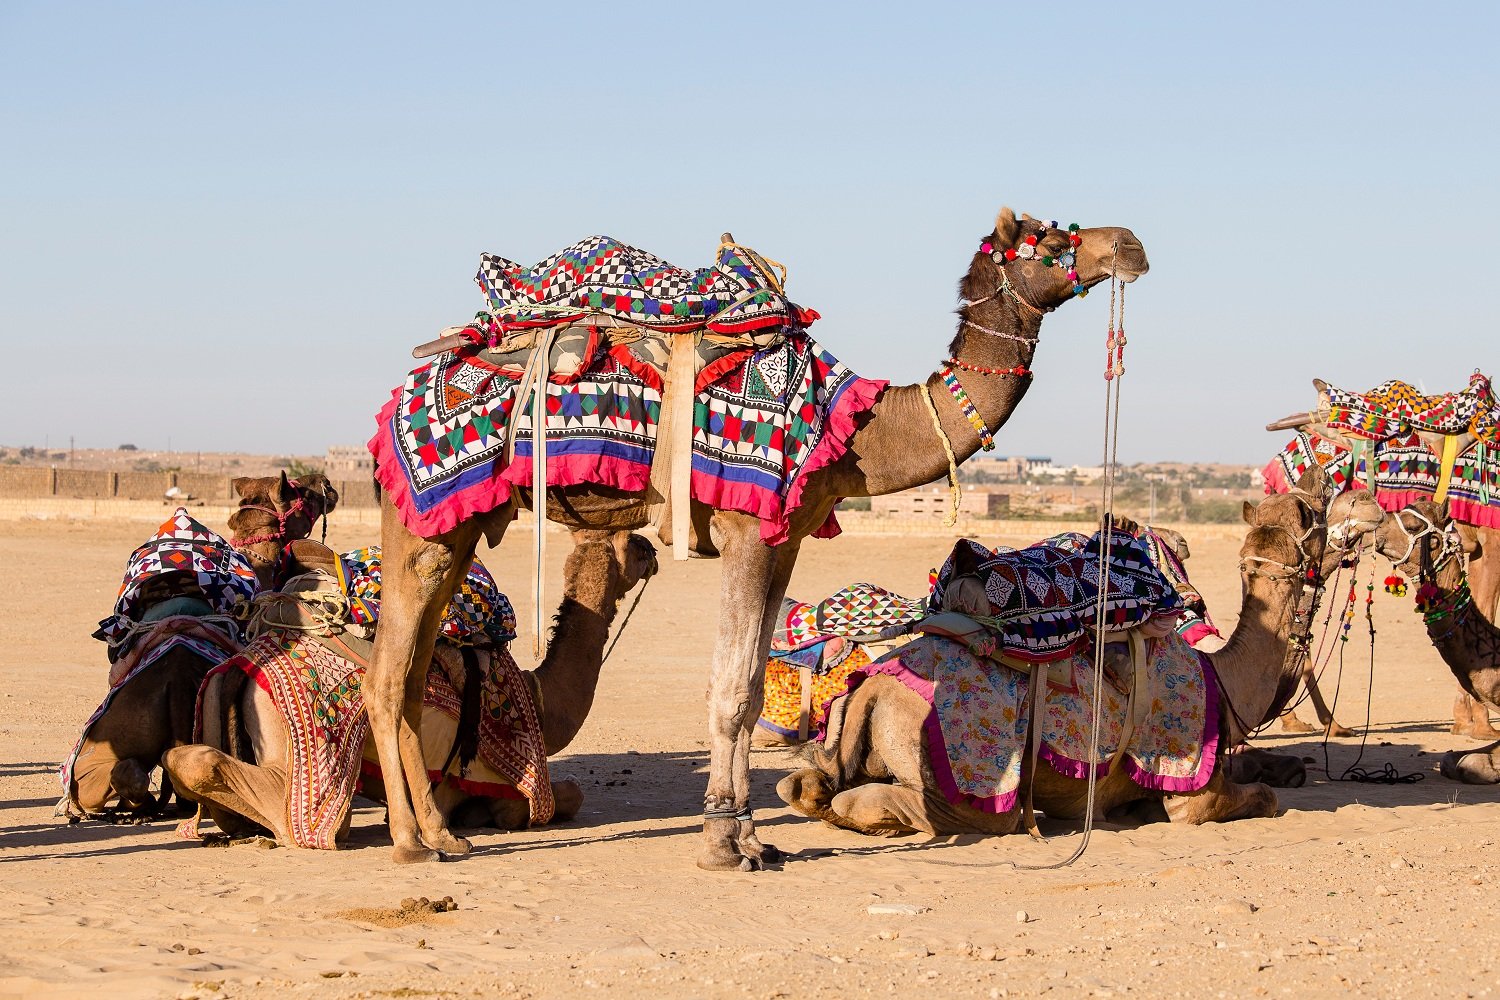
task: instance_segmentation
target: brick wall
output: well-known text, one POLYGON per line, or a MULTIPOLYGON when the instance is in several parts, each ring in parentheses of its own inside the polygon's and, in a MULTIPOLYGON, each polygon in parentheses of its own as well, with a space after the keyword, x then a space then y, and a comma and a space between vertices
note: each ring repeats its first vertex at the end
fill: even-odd
MULTIPOLYGON (((21 466, 0 466, 0 498, 28 499, 37 498, 114 499, 138 501, 162 501, 168 488, 175 486, 195 499, 212 504, 234 504, 239 500, 232 486, 233 477, 210 474, 181 472, 129 472, 21 466)), ((332 482, 340 497, 340 507, 375 508, 377 504, 372 481, 366 477, 332 482)))

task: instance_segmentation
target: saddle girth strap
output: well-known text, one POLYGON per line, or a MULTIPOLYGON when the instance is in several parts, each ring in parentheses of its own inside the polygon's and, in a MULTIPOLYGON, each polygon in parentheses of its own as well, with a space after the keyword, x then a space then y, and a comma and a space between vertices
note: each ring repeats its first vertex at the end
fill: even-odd
POLYGON ((1042 743, 1042 713, 1045 709, 1048 674, 1048 662, 1037 662, 1030 666, 1029 717, 1030 770, 1023 802, 1023 820, 1027 832, 1035 840, 1044 840, 1034 815, 1034 786, 1036 770, 1041 766, 1040 751, 1042 743))
POLYGON ((694 426, 696 363, 696 338, 692 332, 672 333, 671 349, 663 384, 663 397, 657 444, 652 458, 651 485, 660 498, 653 522, 658 527, 669 521, 674 562, 690 559, 691 537, 691 479, 694 426))
POLYGON ((1458 455, 1458 435, 1449 434, 1443 436, 1442 453, 1440 459, 1440 468, 1438 481, 1433 498, 1434 503, 1441 505, 1447 498, 1454 468, 1458 455))
POLYGON ((1145 640, 1139 633, 1139 629, 1131 629, 1127 635, 1131 660, 1131 683, 1127 698, 1127 706, 1119 744, 1109 759, 1106 775, 1113 773, 1116 765, 1124 755, 1137 728, 1143 721, 1149 701, 1142 696, 1145 683, 1145 670, 1148 662, 1145 653, 1145 640))
POLYGON ((798 730, 798 740, 805 742, 809 739, 812 705, 813 674, 811 668, 807 666, 799 666, 800 692, 800 704, 798 730))

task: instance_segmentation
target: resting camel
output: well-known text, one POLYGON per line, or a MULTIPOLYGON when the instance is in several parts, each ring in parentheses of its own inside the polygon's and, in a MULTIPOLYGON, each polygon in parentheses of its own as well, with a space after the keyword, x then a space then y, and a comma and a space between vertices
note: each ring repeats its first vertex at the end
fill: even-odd
MULTIPOLYGON (((546 753, 551 756, 564 750, 581 728, 592 705, 610 625, 625 594, 656 570, 655 551, 643 537, 625 533, 579 532, 564 568, 564 595, 554 621, 553 640, 543 661, 532 671, 523 672, 538 707, 546 753)), ((204 740, 210 745, 185 746, 169 751, 163 764, 183 796, 202 805, 221 830, 232 835, 248 834, 254 825, 269 831, 282 843, 292 843, 288 834, 287 723, 264 690, 255 684, 242 684, 237 709, 256 763, 240 760, 217 749, 233 742, 224 729, 227 718, 224 677, 211 677, 203 695, 204 740)), ((524 798, 480 798, 447 781, 438 784, 435 800, 445 819, 461 826, 491 825, 505 830, 527 827, 529 810, 524 798)), ((456 773, 456 762, 449 757, 459 723, 440 710, 425 707, 422 718, 426 770, 430 773, 456 773)), ((582 804, 582 790, 575 781, 552 781, 556 821, 574 818, 582 804)), ((475 783, 503 785, 506 781, 475 757, 464 774, 475 783)), ((366 777, 362 794, 377 801, 386 801, 384 785, 380 777, 366 777)), ((348 830, 348 813, 342 819, 340 838, 348 830)), ((365 758, 374 758, 367 740, 365 758)))
MULTIPOLYGON (((1465 695, 1474 699, 1483 713, 1500 705, 1500 631, 1491 612, 1473 596, 1461 556, 1479 544, 1475 529, 1453 522, 1440 505, 1424 499, 1388 516, 1375 535, 1377 551, 1391 559, 1397 570, 1418 581, 1416 596, 1431 641, 1454 675, 1465 695)), ((1452 751, 1444 756, 1440 770, 1445 777, 1471 784, 1500 784, 1500 741, 1471 751, 1452 751)))
MULTIPOLYGON (((708 716, 710 756, 699 867, 711 870, 752 870, 779 858, 779 852, 758 840, 752 815, 749 758, 751 734, 761 710, 763 676, 773 625, 803 540, 825 522, 840 498, 882 495, 935 481, 949 469, 944 446, 933 426, 926 397, 936 406, 939 426, 960 461, 980 449, 980 437, 935 372, 919 384, 889 388, 863 420, 842 457, 806 477, 801 505, 792 516, 787 540, 773 547, 762 540, 758 518, 693 503, 690 518, 698 539, 710 538, 723 560, 708 716)), ((448 831, 425 780, 420 733, 419 671, 430 659, 442 608, 461 580, 482 534, 495 545, 520 506, 532 509, 535 498, 520 488, 509 503, 433 538, 419 538, 404 526, 388 495, 382 501, 382 542, 386 558, 384 618, 365 686, 371 725, 383 773, 406 776, 389 797, 389 823, 397 862, 415 862, 468 854, 471 845, 448 831)), ((1034 237, 1037 256, 1066 253, 1066 235, 1003 210, 959 283, 964 302, 949 353, 978 416, 992 432, 1004 424, 1030 385, 1029 373, 1043 316, 1075 296, 1074 286, 1061 269, 1045 265, 1029 248, 1011 261, 1004 252, 1034 237)), ((648 524, 654 495, 587 486, 549 489, 548 516, 572 529, 635 530, 648 524)), ((1075 268, 1082 286, 1095 286, 1114 274, 1127 282, 1148 271, 1142 243, 1126 228, 1081 229, 1075 268)))
MULTIPOLYGON (((185 647, 168 651, 155 663, 125 684, 84 734, 63 809, 70 814, 98 815, 115 802, 115 810, 141 816, 167 809, 173 785, 165 780, 158 799, 150 791, 150 778, 167 749, 191 744, 198 687, 214 663, 185 647)), ((232 484, 240 499, 238 509, 230 516, 231 544, 249 559, 262 589, 270 587, 282 548, 287 542, 309 536, 316 518, 332 511, 339 498, 322 473, 312 473, 293 483, 283 472, 278 476, 236 478, 232 484)), ((196 594, 190 579, 180 574, 166 574, 150 583, 143 622, 154 622, 170 616, 207 615, 212 611, 196 594)))
MULTIPOLYGON (((1288 665, 1286 653, 1296 601, 1314 557, 1309 549, 1320 546, 1325 527, 1322 470, 1314 470, 1299 484, 1301 491, 1270 497, 1256 507, 1246 504, 1245 519, 1252 526, 1240 551, 1243 600, 1239 623, 1223 649, 1209 654, 1220 692, 1220 751, 1209 782, 1196 792, 1177 794, 1146 790, 1129 778, 1124 767, 1115 767, 1096 784, 1096 816, 1138 801, 1160 799, 1171 821, 1197 824, 1276 814, 1277 795, 1265 783, 1238 784, 1227 774, 1226 749, 1243 741, 1260 723, 1275 717, 1298 683, 1301 665, 1288 665)), ((807 751, 810 766, 783 777, 776 789, 782 799, 802 814, 866 834, 893 835, 912 832, 1004 834, 1020 829, 1023 819, 1021 803, 998 815, 948 801, 929 761, 926 723, 931 705, 896 678, 874 673, 830 709, 826 742, 807 751)), ((1077 819, 1086 812, 1087 782, 1038 765, 1028 752, 1022 766, 1022 786, 1033 779, 1034 802, 1051 817, 1077 819)), ((1333 515, 1344 519, 1355 500, 1340 497, 1333 515)), ((951 642, 942 637, 924 636, 914 643, 951 642)))
MULTIPOLYGON (((1500 530, 1480 527, 1469 530, 1473 537, 1472 550, 1466 553, 1467 573, 1473 599, 1492 621, 1500 615, 1500 530), (1485 552, 1496 553, 1486 560, 1485 552)), ((1325 421, 1330 415, 1329 385, 1323 379, 1313 379, 1319 401, 1318 409, 1289 416, 1266 426, 1268 430, 1298 429, 1352 450, 1358 441, 1337 428, 1330 427, 1325 421)), ((1454 734, 1489 740, 1500 739, 1500 732, 1491 723, 1488 709, 1460 686, 1453 705, 1454 721, 1450 731, 1454 734)), ((1304 662, 1304 682, 1319 722, 1331 736, 1354 736, 1353 731, 1337 722, 1318 688, 1311 662, 1304 662)), ((1417 435, 1434 456, 1444 455, 1444 435, 1416 428, 1417 435)), ((1314 727, 1298 718, 1293 710, 1282 715, 1283 730, 1290 732, 1313 732, 1314 727)), ((1464 455, 1478 440, 1470 430, 1456 435, 1455 454, 1464 455)))

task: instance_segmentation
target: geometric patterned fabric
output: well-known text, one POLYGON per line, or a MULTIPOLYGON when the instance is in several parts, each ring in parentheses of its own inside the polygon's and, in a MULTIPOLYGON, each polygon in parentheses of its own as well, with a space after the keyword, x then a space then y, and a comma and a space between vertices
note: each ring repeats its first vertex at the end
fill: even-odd
MULTIPOLYGON (((1283 493, 1315 464, 1321 466, 1337 491, 1367 487, 1374 467, 1375 499, 1385 511, 1397 511, 1417 499, 1431 499, 1440 485, 1441 459, 1413 432, 1369 443, 1359 454, 1334 441, 1301 430, 1263 469, 1267 494, 1283 493)), ((1447 497, 1450 515, 1459 522, 1485 528, 1500 528, 1500 447, 1480 441, 1456 458, 1450 473, 1447 497)))
POLYGON ((1500 407, 1493 394, 1489 377, 1476 370, 1465 390, 1433 396, 1422 395, 1414 386, 1392 379, 1364 393, 1327 386, 1330 410, 1327 425, 1353 436, 1371 440, 1386 440, 1409 435, 1414 429, 1444 434, 1461 434, 1467 431, 1490 446, 1500 446, 1500 407))
MULTIPOLYGON (((794 332, 774 346, 748 353, 696 396, 692 452, 692 496, 700 502, 762 518, 762 536, 772 543, 785 538, 788 514, 799 505, 805 476, 840 457, 860 415, 871 407, 886 383, 861 379, 802 332, 794 332)), ((440 534, 470 516, 486 513, 509 501, 512 486, 530 487, 532 456, 532 402, 516 412, 517 380, 470 348, 444 354, 412 372, 378 416, 378 431, 368 444, 376 460, 376 474, 409 529, 424 538, 440 534), (514 436, 513 461, 505 465, 506 441, 514 436)), ((647 488, 661 410, 661 379, 652 368, 631 362, 628 352, 615 349, 590 361, 572 384, 548 384, 545 402, 548 485, 556 487, 596 484, 638 494, 647 488)))
POLYGON ((112 615, 101 621, 93 635, 115 647, 147 610, 142 604, 146 585, 157 576, 174 573, 191 575, 202 598, 216 615, 229 614, 238 603, 256 596, 259 585, 250 561, 224 539, 189 515, 186 509, 180 507, 129 557, 112 615))
MULTIPOLYGON (((1003 547, 992 551, 980 543, 961 538, 933 582, 927 606, 934 612, 941 611, 944 592, 956 576, 955 559, 963 556, 971 564, 989 602, 989 619, 982 622, 999 639, 1003 653, 1030 662, 1056 660, 1090 644, 1095 625, 1102 533, 1089 536, 1070 531, 1021 549, 1003 547)), ((1184 602, 1173 585, 1152 562, 1143 542, 1117 529, 1111 540, 1108 586, 1104 608, 1104 627, 1108 631, 1132 628, 1157 615, 1179 616, 1184 602)))
POLYGON ((805 327, 818 318, 817 312, 799 307, 785 298, 768 264, 752 251, 731 245, 720 247, 715 265, 688 272, 652 254, 608 237, 595 235, 585 239, 528 268, 496 255, 484 253, 476 280, 488 301, 490 312, 479 317, 475 325, 496 340, 509 330, 567 324, 591 313, 610 315, 637 325, 668 331, 707 329, 720 334, 770 328, 805 327))
MULTIPOLYGON (((886 675, 898 680, 933 706, 924 724, 930 760, 939 785, 950 802, 994 814, 1006 813, 1016 805, 1023 761, 1027 751, 1029 674, 976 654, 964 643, 936 635, 925 635, 850 673, 847 690, 852 692, 871 675, 886 675)), ((1121 763, 1130 779, 1145 789, 1187 793, 1202 788, 1212 776, 1218 744, 1218 690, 1210 663, 1173 633, 1163 638, 1147 640, 1142 690, 1136 695, 1145 715, 1132 734, 1121 763)), ((1092 655, 1077 653, 1048 665, 1048 689, 1041 717, 1041 757, 1065 777, 1082 778, 1088 776, 1093 670, 1092 655)), ((1107 683, 1102 693, 1098 756, 1091 759, 1096 772, 1103 776, 1123 734, 1127 696, 1107 683)))
MULTIPOLYGON (((456 645, 469 645, 488 642, 500 647, 505 646, 516 637, 516 617, 509 599, 499 591, 494 579, 476 556, 458 590, 445 609, 440 625, 440 638, 456 645)), ((351 619, 358 624, 374 624, 379 616, 381 585, 381 546, 369 546, 341 554, 351 606, 351 619)))

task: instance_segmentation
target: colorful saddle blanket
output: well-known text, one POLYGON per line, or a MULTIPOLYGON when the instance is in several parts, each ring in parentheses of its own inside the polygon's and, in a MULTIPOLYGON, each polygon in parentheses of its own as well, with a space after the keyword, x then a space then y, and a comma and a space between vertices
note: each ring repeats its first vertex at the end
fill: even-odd
POLYGON ((527 268, 495 254, 483 254, 476 280, 489 303, 490 312, 475 323, 494 343, 509 330, 569 324, 591 313, 611 316, 636 325, 673 332, 704 329, 723 334, 802 328, 816 320, 819 314, 788 301, 769 261, 750 250, 730 243, 720 247, 715 264, 691 272, 673 265, 652 254, 609 237, 596 235, 587 238, 527 268))
MULTIPOLYGON (((1301 430, 1262 470, 1268 495, 1285 492, 1315 463, 1321 466, 1339 491, 1370 485, 1373 474, 1375 498, 1384 510, 1396 512, 1415 500, 1432 498, 1439 486, 1442 470, 1440 458, 1414 433, 1372 443, 1358 454, 1335 442, 1301 430)), ((1500 528, 1500 448, 1480 442, 1456 458, 1450 473, 1447 496, 1450 515, 1459 522, 1486 528, 1500 528)))
MULTIPOLYGON (((445 609, 440 625, 440 635, 449 642, 458 645, 491 643, 502 648, 516 637, 516 615, 508 597, 499 591, 494 579, 476 556, 458 590, 445 609)), ((378 622, 382 583, 380 546, 369 546, 340 554, 344 586, 350 601, 350 617, 357 624, 369 625, 378 622)))
POLYGON ((764 686, 765 700, 758 726, 788 739, 803 738, 801 730, 804 679, 810 682, 810 692, 807 698, 809 733, 816 732, 825 724, 828 704, 847 689, 847 680, 850 674, 870 663, 869 653, 859 644, 836 638, 809 648, 819 654, 805 676, 797 653, 786 655, 772 655, 767 664, 764 686), (838 647, 839 656, 822 656, 831 647, 838 647))
POLYGON ((226 616, 240 602, 252 598, 258 590, 258 582, 250 562, 223 538, 193 518, 185 508, 180 507, 129 557, 112 614, 101 621, 93 636, 110 644, 111 663, 126 650, 133 628, 142 618, 151 583, 168 574, 180 574, 191 579, 194 593, 208 603, 213 614, 226 616))
POLYGON ((1223 637, 1208 612, 1205 599, 1188 577, 1184 564, 1161 534, 1147 525, 1138 537, 1144 546, 1151 562, 1176 590, 1183 602, 1180 619, 1176 627, 1177 634, 1192 646, 1210 636, 1223 637))
MULTIPOLYGON (((861 379, 803 333, 753 353, 697 395, 691 477, 693 498, 713 507, 744 512, 762 519, 762 536, 772 544, 786 539, 788 515, 799 506, 806 476, 842 456, 860 415, 870 409, 887 383, 861 379)), ((380 484, 388 491, 406 526, 423 538, 441 534, 466 518, 496 509, 509 500, 512 486, 530 486, 532 404, 515 413, 518 381, 480 358, 476 350, 447 352, 411 373, 379 415, 377 432, 369 443, 380 484), (507 435, 515 435, 514 459, 505 465, 507 435)), ((552 486, 595 484, 635 493, 647 489, 661 406, 661 379, 650 366, 631 367, 614 352, 601 355, 572 385, 549 384, 546 397, 547 481, 552 486)), ((821 535, 838 533, 832 516, 821 535)))
MULTIPOLYGON (((238 669, 268 693, 287 723, 289 735, 287 830, 296 847, 333 850, 358 784, 369 726, 362 694, 364 667, 341 657, 304 634, 272 628, 258 637, 238 655, 215 668, 212 674, 238 669)), ((479 758, 529 799, 533 822, 545 822, 553 813, 553 801, 539 718, 529 687, 507 651, 478 648, 470 654, 478 658, 482 686, 478 746, 479 758)), ((423 706, 458 719, 464 670, 460 651, 446 643, 440 645, 428 674, 423 706)), ((423 748, 437 754, 439 777, 447 748, 423 748)))
MULTIPOLYGON (((989 614, 971 615, 995 633, 1005 654, 1031 662, 1059 659, 1088 643, 1095 627, 1102 533, 1089 536, 1075 532, 1061 534, 1021 549, 1006 547, 992 550, 973 540, 961 539, 933 580, 928 606, 934 613, 944 609, 944 596, 960 575, 976 578, 982 586, 989 614)), ((1176 589, 1152 563, 1143 542, 1118 529, 1112 533, 1103 625, 1106 630, 1121 630, 1140 625, 1157 615, 1179 616, 1184 603, 1176 589)))
POLYGON ((1328 385, 1327 394, 1330 412, 1326 422, 1328 426, 1356 437, 1378 441, 1408 437, 1415 429, 1444 434, 1472 433, 1477 439, 1491 446, 1500 446, 1500 404, 1495 400, 1489 377, 1475 370, 1467 388, 1459 392, 1430 396, 1423 395, 1414 387, 1399 380, 1389 380, 1366 392, 1355 392, 1328 385))
MULTIPOLYGON (((1015 806, 1027 746, 1029 674, 976 655, 963 643, 936 636, 924 636, 850 673, 846 689, 852 693, 867 677, 884 674, 898 680, 933 706, 924 724, 930 759, 939 784, 950 802, 1001 814, 1015 806)), ((1147 640, 1143 691, 1137 692, 1137 708, 1144 707, 1121 760, 1130 779, 1145 789, 1188 793, 1204 787, 1213 774, 1219 739, 1218 688, 1211 664, 1178 636, 1147 640)), ((1084 779, 1091 765, 1103 777, 1121 742, 1129 697, 1106 682, 1101 698, 1101 722, 1096 755, 1089 753, 1094 671, 1090 656, 1079 653, 1049 664, 1047 693, 1041 717, 1041 755, 1060 775, 1084 779)))

